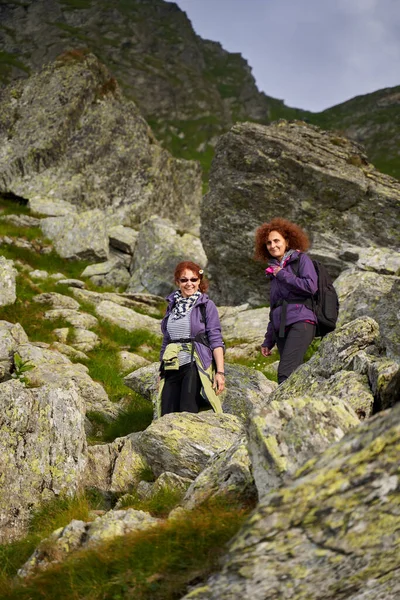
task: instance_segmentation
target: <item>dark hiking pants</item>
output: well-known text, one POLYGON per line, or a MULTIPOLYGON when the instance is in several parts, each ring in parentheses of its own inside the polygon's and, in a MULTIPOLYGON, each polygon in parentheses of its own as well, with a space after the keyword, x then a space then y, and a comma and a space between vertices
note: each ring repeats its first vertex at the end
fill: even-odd
POLYGON ((169 413, 185 411, 198 414, 199 410, 201 382, 197 367, 187 364, 182 366, 177 370, 165 370, 165 381, 162 393, 161 402, 161 414, 164 415, 169 413))
POLYGON ((285 338, 278 338, 277 345, 280 356, 280 360, 278 370, 278 384, 282 384, 296 368, 303 363, 304 356, 308 348, 315 336, 316 328, 314 324, 306 322, 297 322, 285 328, 285 338))

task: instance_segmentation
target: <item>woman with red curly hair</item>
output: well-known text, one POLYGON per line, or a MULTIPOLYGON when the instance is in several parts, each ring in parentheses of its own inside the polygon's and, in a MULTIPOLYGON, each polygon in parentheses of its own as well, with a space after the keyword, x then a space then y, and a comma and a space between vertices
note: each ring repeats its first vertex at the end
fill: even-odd
POLYGON ((160 354, 161 366, 161 375, 157 406, 157 415, 161 416, 173 412, 188 412, 197 413, 205 400, 217 412, 222 412, 221 404, 217 396, 224 390, 225 383, 223 342, 221 332, 221 327, 217 308, 207 295, 208 283, 200 266, 192 261, 183 261, 176 266, 174 277, 178 289, 167 297, 168 307, 161 325, 163 340, 160 354))
POLYGON ((265 271, 267 277, 271 280, 270 299, 270 319, 261 351, 264 357, 269 356, 276 343, 280 356, 278 371, 278 383, 282 384, 303 361, 305 353, 315 335, 317 318, 313 310, 312 299, 318 288, 318 277, 312 261, 305 253, 309 246, 308 237, 299 226, 283 218, 276 218, 260 226, 256 232, 256 246, 255 259, 269 262, 265 271))

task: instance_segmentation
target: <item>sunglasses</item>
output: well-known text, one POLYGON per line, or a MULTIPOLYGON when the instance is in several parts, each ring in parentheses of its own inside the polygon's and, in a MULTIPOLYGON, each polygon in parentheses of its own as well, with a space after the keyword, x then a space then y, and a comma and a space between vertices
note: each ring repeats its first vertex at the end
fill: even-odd
POLYGON ((179 281, 181 283, 187 283, 189 281, 193 283, 195 283, 200 279, 197 277, 195 278, 189 278, 191 279, 185 278, 180 278, 179 281))

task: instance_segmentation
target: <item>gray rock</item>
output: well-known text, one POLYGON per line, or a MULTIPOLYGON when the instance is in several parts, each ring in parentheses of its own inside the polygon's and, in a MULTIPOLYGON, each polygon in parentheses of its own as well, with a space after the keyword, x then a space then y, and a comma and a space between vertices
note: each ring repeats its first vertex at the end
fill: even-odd
POLYGON ((283 215, 290 220, 300 223, 311 236, 328 231, 340 231, 341 242, 359 246, 372 245, 398 250, 400 246, 400 231, 398 225, 398 203, 400 182, 381 173, 369 164, 360 146, 341 137, 339 146, 335 142, 337 135, 305 123, 280 121, 267 126, 248 123, 235 124, 227 134, 221 137, 217 145, 210 176, 210 192, 204 196, 201 211, 201 239, 209 261, 209 270, 212 282, 211 295, 218 305, 227 304, 237 305, 247 302, 254 306, 265 303, 267 289, 263 284, 264 266, 253 261, 255 229, 274 215, 283 215), (216 213, 224 218, 216 218, 216 213))
POLYGON ((65 216, 71 214, 77 213, 77 207, 70 203, 62 200, 54 200, 50 198, 31 197, 28 203, 29 208, 32 212, 47 216, 54 217, 65 216))
POLYGON ((76 383, 69 378, 61 382, 50 382, 33 389, 28 389, 17 379, 0 384, 0 470, 2 474, 2 484, 0 492, 0 543, 5 543, 19 538, 25 534, 31 509, 39 506, 42 501, 53 498, 61 493, 72 495, 78 491, 85 465, 86 441, 84 430, 84 403, 76 383))
POLYGON ((130 352, 126 351, 120 351, 119 353, 120 369, 121 373, 125 373, 128 371, 132 371, 133 369, 137 369, 144 366, 147 366, 151 363, 147 359, 135 353, 130 352))
POLYGON ((15 324, 4 321, 0 321, 0 382, 9 379, 14 363, 13 356, 18 346, 28 342, 28 338, 23 328, 19 323, 15 324))
POLYGON ((159 361, 137 369, 125 377, 124 380, 125 385, 134 391, 138 393, 144 398, 155 404, 158 388, 158 380, 160 364, 159 361))
POLYGON ((88 368, 80 363, 73 363, 63 354, 55 350, 43 348, 28 343, 19 345, 16 350, 23 361, 27 361, 35 367, 23 374, 28 386, 35 387, 49 385, 63 387, 71 380, 75 381, 86 410, 100 413, 108 420, 114 419, 120 413, 117 405, 111 402, 101 384, 92 380, 88 373, 88 368))
POLYGON ((361 271, 353 269, 343 272, 335 282, 335 288, 339 296, 340 308, 338 324, 346 323, 359 316, 366 315, 372 318, 378 323, 383 342, 390 357, 400 361, 400 336, 399 329, 400 293, 400 278, 386 275, 377 276, 374 272, 361 271))
POLYGON ((398 552, 400 525, 399 505, 400 501, 398 447, 400 440, 400 403, 393 408, 380 414, 354 429, 339 442, 326 449, 322 455, 308 462, 287 485, 266 496, 230 544, 221 571, 184 596, 184 600, 238 600, 243 598, 285 600, 297 598, 321 600, 321 592, 327 600, 343 597, 347 600, 396 600, 400 591, 399 571, 400 567, 400 556, 398 552))
POLYGON ((347 269, 356 267, 361 270, 373 271, 380 274, 399 275, 400 265, 400 253, 393 248, 386 248, 381 245, 375 246, 366 241, 363 245, 356 245, 347 241, 343 241, 341 237, 329 232, 318 232, 313 235, 313 244, 310 253, 311 258, 319 260, 323 262, 334 279, 339 276, 341 272, 347 269))
POLYGON ((64 308, 58 308, 49 310, 44 313, 44 318, 51 320, 63 319, 64 320, 73 326, 77 328, 85 328, 96 327, 98 324, 98 320, 92 315, 76 310, 64 308))
POLYGON ((81 274, 82 277, 92 277, 98 275, 104 275, 109 273, 120 261, 114 256, 113 258, 103 262, 94 264, 87 266, 81 274))
POLYGON ((273 400, 268 406, 256 408, 249 419, 247 433, 253 474, 260 500, 272 490, 279 487, 284 479, 294 474, 298 468, 308 460, 320 453, 333 443, 340 440, 346 432, 360 424, 357 416, 348 404, 341 398, 330 397, 328 403, 319 397, 302 395, 298 396, 293 394, 291 400, 273 400))
POLYGON ((50 217, 42 220, 41 227, 44 235, 53 241, 56 251, 61 257, 73 260, 86 260, 95 262, 107 259, 109 253, 107 232, 104 213, 98 209, 94 209, 77 214, 73 213, 62 217, 50 217))
POLYGON ((96 285, 100 287, 111 287, 122 290, 126 289, 129 283, 131 277, 128 268, 123 265, 119 263, 114 266, 107 274, 101 275, 95 275, 90 278, 92 282, 96 285))
POLYGON ((85 475, 85 487, 90 488, 95 488, 105 492, 111 491, 116 492, 128 492, 140 482, 143 470, 147 467, 147 463, 139 452, 136 441, 137 439, 137 434, 131 434, 131 435, 120 438, 109 444, 93 445, 88 448, 88 457, 85 475))
POLYGON ((137 447, 156 477, 167 470, 183 477, 194 479, 204 468, 209 458, 222 449, 230 447, 239 435, 243 433, 243 427, 239 419, 232 415, 217 414, 206 412, 197 414, 187 413, 174 413, 166 415, 155 421, 144 431, 137 434, 137 447))
POLYGON ((49 277, 49 273, 47 271, 43 270, 32 270, 30 273, 30 277, 34 279, 38 279, 43 280, 47 279, 49 277))
POLYGON ((315 398, 327 402, 338 398, 346 401, 361 418, 370 416, 372 412, 374 397, 367 374, 354 371, 354 362, 359 353, 368 349, 379 354, 380 350, 380 341, 379 328, 376 322, 368 317, 361 317, 337 329, 323 338, 318 350, 307 363, 302 365, 281 385, 270 396, 270 401, 275 401, 303 402, 302 398, 315 398))
POLYGON ((11 224, 17 227, 36 227, 40 226, 41 220, 37 218, 27 215, 22 214, 20 215, 5 215, 0 217, 0 220, 11 224))
POLYGON ((44 293, 38 295, 33 298, 34 301, 43 304, 49 304, 55 309, 66 309, 75 310, 79 309, 79 303, 75 300, 69 296, 65 296, 65 295, 54 292, 44 293))
POLYGON ((257 493, 252 472, 252 467, 247 448, 247 442, 245 437, 239 437, 230 447, 215 454, 209 461, 204 469, 191 484, 181 503, 184 509, 191 509, 212 498, 219 498, 230 499, 236 502, 245 502, 254 501, 257 497, 257 493))
POLYGON ((192 260, 204 268, 208 262, 199 238, 189 234, 179 234, 173 224, 169 219, 153 216, 142 225, 139 234, 131 268, 132 277, 126 292, 147 292, 161 296, 165 296, 176 288, 173 278, 174 270, 177 263, 183 260, 192 260))
POLYGON ((64 285, 68 286, 72 288, 77 288, 81 289, 85 288, 85 282, 77 279, 66 278, 59 281, 57 281, 57 285, 64 285))
POLYGON ((73 342, 71 340, 71 344, 76 350, 84 352, 89 352, 99 345, 101 342, 99 336, 94 332, 81 327, 74 327, 72 333, 73 342))
POLYGON ((16 278, 17 272, 13 265, 13 260, 8 260, 2 256, 0 256, 0 306, 6 306, 15 303, 16 299, 16 278))
POLYGON ((109 301, 135 310, 137 308, 151 316, 155 315, 159 315, 160 310, 159 309, 160 304, 165 302, 164 298, 158 296, 147 294, 133 294, 110 292, 97 292, 86 290, 73 289, 74 296, 80 301, 88 302, 93 305, 96 306, 104 301, 109 301))
POLYGON ((109 301, 103 301, 96 306, 96 314, 100 317, 119 327, 128 331, 133 331, 136 329, 146 329, 152 333, 156 334, 160 334, 160 320, 149 316, 138 313, 131 309, 109 301))
POLYGON ((245 420, 248 417, 254 407, 265 405, 268 401, 269 396, 277 387, 278 384, 268 379, 260 371, 244 366, 225 363, 226 383, 226 390, 221 397, 223 412, 233 414, 245 420))
POLYGON ((260 346, 264 339, 269 320, 269 308, 249 309, 249 304, 245 304, 234 307, 217 307, 220 317, 223 336, 226 341, 242 340, 258 344, 260 346))
POLYGON ((76 361, 84 360, 85 361, 89 360, 88 356, 84 353, 78 350, 67 344, 58 342, 53 342, 51 347, 70 358, 76 361))
POLYGON ((108 233, 109 237, 109 242, 112 247, 122 251, 123 252, 133 255, 134 253, 138 235, 138 231, 128 227, 120 226, 116 226, 109 229, 108 233))

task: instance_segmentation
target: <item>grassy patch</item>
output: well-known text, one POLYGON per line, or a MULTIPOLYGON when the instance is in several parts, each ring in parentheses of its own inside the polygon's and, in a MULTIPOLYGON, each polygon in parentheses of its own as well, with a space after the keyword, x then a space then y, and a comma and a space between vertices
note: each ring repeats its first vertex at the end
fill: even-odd
POLYGON ((120 503, 120 508, 132 508, 150 513, 152 516, 160 518, 166 518, 172 509, 175 508, 182 498, 182 493, 178 490, 170 489, 167 487, 161 489, 150 498, 148 499, 140 499, 138 495, 134 492, 126 495, 120 503))
POLYGON ((39 600, 57 598, 61 600, 76 598, 92 600, 134 598, 138 600, 171 600, 180 598, 187 591, 188 586, 205 579, 216 570, 227 543, 242 525, 249 511, 219 502, 214 502, 191 511, 189 519, 185 514, 182 519, 168 522, 148 531, 123 536, 92 551, 85 551, 21 584, 9 580, 3 587, 2 600, 39 600))
POLYGON ((99 507, 99 498, 94 495, 87 494, 69 498, 65 496, 57 498, 45 503, 38 509, 32 513, 28 534, 24 539, 7 544, 0 545, 0 585, 6 581, 8 577, 13 576, 20 567, 24 564, 40 541, 49 536, 52 532, 60 527, 64 527, 74 519, 89 521, 89 511, 99 507))

